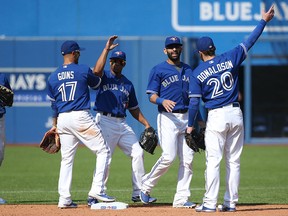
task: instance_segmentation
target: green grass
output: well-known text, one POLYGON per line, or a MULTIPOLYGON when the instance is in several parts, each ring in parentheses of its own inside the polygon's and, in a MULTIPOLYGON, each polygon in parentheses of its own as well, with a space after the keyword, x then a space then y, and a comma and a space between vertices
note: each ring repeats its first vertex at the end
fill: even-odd
MULTIPOLYGON (((17 146, 7 145, 5 152, 5 159, 0 170, 0 196, 8 201, 9 204, 56 204, 58 201, 58 195, 57 188, 60 164, 60 154, 50 155, 44 152, 36 146, 17 146)), ((241 163, 241 177, 239 193, 239 204, 288 204, 288 145, 286 146, 245 146, 242 154, 241 163)), ((130 200, 132 191, 131 180, 131 166, 130 159, 125 156, 118 148, 114 153, 111 166, 107 192, 109 195, 114 196, 120 201, 132 204, 130 200)), ((73 200, 81 204, 86 203, 86 197, 91 185, 93 171, 95 163, 95 157, 86 147, 80 147, 77 152, 74 165, 72 189, 71 191, 73 200)), ((167 173, 162 177, 158 183, 153 189, 152 196, 158 198, 158 203, 172 203, 176 187, 178 161, 176 160, 167 173)), ((194 173, 191 185, 192 201, 201 203, 204 192, 205 153, 195 154, 193 166, 194 173)), ((156 148, 156 155, 150 155, 145 152, 145 166, 147 173, 161 154, 160 148, 156 148)), ((224 177, 225 173, 224 168, 224 163, 222 163, 221 170, 221 183, 219 197, 219 202, 222 202, 225 188, 224 177)))

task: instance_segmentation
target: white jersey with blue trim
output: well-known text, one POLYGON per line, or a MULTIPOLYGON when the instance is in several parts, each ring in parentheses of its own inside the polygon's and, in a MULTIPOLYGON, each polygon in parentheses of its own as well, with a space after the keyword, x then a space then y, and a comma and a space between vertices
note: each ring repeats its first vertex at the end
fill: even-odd
MULTIPOLYGON (((174 101, 176 104, 173 110, 177 110, 188 109, 189 101, 188 95, 189 89, 189 78, 192 74, 192 70, 190 66, 182 62, 181 63, 181 67, 177 68, 177 66, 169 64, 166 60, 152 68, 149 77, 148 84, 146 92, 148 94, 156 94, 161 98, 174 101)), ((162 105, 158 105, 158 111, 161 112, 166 110, 162 105)))
POLYGON ((102 79, 93 74, 91 68, 85 65, 72 63, 67 65, 60 66, 56 71, 52 73, 48 79, 48 97, 52 102, 52 108, 58 112, 56 113, 60 113, 72 111, 85 110, 90 109, 90 100, 89 87, 95 89, 99 86, 102 79))
POLYGON ((101 82, 100 86, 96 90, 96 97, 94 110, 98 112, 106 112, 114 115, 120 117, 126 117, 126 109, 132 110, 138 108, 138 103, 135 92, 134 86, 131 81, 127 79, 124 75, 121 75, 121 78, 118 78, 114 75, 108 70, 104 70, 103 76, 101 78, 101 82))
POLYGON ((189 97, 202 97, 202 99, 205 103, 205 107, 210 109, 215 108, 221 107, 230 103, 238 101, 238 93, 239 89, 238 82, 238 70, 241 63, 245 60, 247 53, 246 49, 243 44, 241 44, 232 50, 215 57, 208 61, 201 63, 198 67, 194 69, 193 74, 191 78, 191 82, 190 86, 189 97))

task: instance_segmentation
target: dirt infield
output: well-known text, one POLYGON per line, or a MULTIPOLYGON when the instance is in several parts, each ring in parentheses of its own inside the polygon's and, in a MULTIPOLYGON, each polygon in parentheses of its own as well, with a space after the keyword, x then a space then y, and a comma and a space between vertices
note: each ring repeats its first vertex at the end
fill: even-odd
MULTIPOLYGON (((160 205, 147 206, 139 205, 130 207, 124 210, 93 210, 89 209, 86 205, 81 205, 74 209, 59 209, 54 205, 0 205, 0 215, 7 216, 47 216, 45 215, 54 216, 96 216, 94 215, 101 216, 173 216, 180 215, 178 216, 204 215, 208 213, 199 213, 192 209, 177 209, 167 205, 160 205)), ((209 213, 212 215, 224 215, 251 216, 288 216, 288 205, 245 205, 247 206, 242 205, 237 207, 237 212, 232 213, 222 212, 209 213)))

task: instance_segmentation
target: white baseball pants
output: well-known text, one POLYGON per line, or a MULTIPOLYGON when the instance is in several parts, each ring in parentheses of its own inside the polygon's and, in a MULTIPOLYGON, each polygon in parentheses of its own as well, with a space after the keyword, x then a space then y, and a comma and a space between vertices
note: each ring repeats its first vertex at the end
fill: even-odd
POLYGON ((113 155, 114 151, 117 146, 129 157, 131 158, 132 170, 132 186, 133 188, 132 197, 139 196, 141 188, 141 184, 142 178, 145 173, 144 164, 144 153, 142 148, 140 147, 138 139, 136 135, 132 129, 127 123, 125 118, 119 118, 106 116, 97 112, 96 119, 100 120, 100 125, 102 129, 104 137, 108 144, 111 150, 111 154, 113 155))
POLYGON ((192 163, 194 154, 193 150, 188 147, 185 140, 185 131, 187 127, 188 123, 188 113, 183 114, 179 113, 171 113, 163 112, 158 114, 157 119, 158 133, 160 145, 163 151, 161 156, 152 168, 150 172, 143 177, 142 186, 142 191, 150 193, 152 189, 157 183, 162 175, 164 175, 168 170, 172 163, 178 154, 179 160, 178 179, 176 192, 174 198, 173 205, 182 205, 187 202, 190 196, 190 183, 192 179, 192 163))
POLYGON ((217 201, 220 183, 220 163, 224 154, 226 166, 226 191, 224 197, 224 204, 229 207, 234 208, 238 200, 238 191, 240 176, 240 156, 242 151, 244 140, 244 131, 242 111, 239 107, 234 107, 229 105, 222 108, 215 109, 208 111, 208 116, 205 133, 206 155, 206 169, 205 173, 206 183, 205 187, 206 191, 203 200, 204 205, 209 208, 216 208, 217 201))
POLYGON ((97 157, 96 160, 95 169, 93 175, 92 185, 88 195, 93 196, 105 193, 106 188, 105 181, 107 179, 109 166, 111 161, 111 152, 103 136, 99 126, 95 122, 92 115, 89 110, 85 110, 81 111, 73 111, 59 114, 57 124, 57 129, 60 136, 61 146, 61 157, 62 155, 61 163, 59 181, 58 185, 59 199, 59 204, 68 204, 72 202, 70 191, 72 180, 72 174, 74 159, 78 145, 81 143, 88 147, 97 157))

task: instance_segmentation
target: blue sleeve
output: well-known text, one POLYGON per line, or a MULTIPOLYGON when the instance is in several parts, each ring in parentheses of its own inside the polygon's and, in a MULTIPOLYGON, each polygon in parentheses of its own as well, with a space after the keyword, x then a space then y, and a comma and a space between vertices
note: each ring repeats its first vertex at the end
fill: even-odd
POLYGON ((249 36, 243 43, 244 45, 247 49, 247 51, 251 48, 260 36, 262 33, 266 25, 266 21, 262 19, 261 19, 257 26, 256 27, 249 36))
POLYGON ((146 91, 147 94, 151 94, 152 92, 152 94, 156 93, 160 96, 159 94, 161 82, 161 78, 159 76, 157 72, 157 67, 155 66, 151 71, 149 75, 148 81, 148 85, 146 91))
POLYGON ((200 98, 196 97, 192 97, 191 99, 190 97, 189 108, 189 112, 188 123, 188 127, 190 127, 194 125, 194 122, 197 116, 199 108, 199 104, 200 98))
POLYGON ((51 101, 52 115, 53 119, 54 118, 58 117, 58 112, 57 107, 55 101, 51 101))
POLYGON ((88 68, 88 75, 87 73, 88 79, 88 84, 92 89, 96 89, 100 84, 101 82, 101 78, 94 74, 90 68, 88 68))

